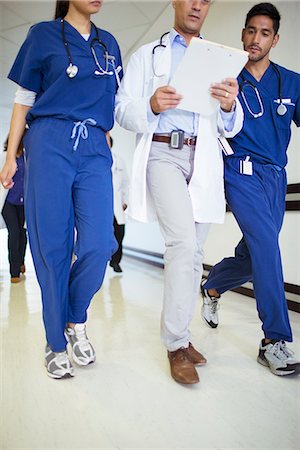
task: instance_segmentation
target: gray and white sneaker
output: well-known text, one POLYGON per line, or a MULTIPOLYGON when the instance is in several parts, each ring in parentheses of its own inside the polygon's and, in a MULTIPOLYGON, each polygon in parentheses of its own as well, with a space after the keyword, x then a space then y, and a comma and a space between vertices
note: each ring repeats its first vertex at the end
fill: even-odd
POLYGON ((214 297, 209 295, 207 290, 204 288, 202 284, 201 285, 201 293, 203 300, 203 304, 201 310, 201 315, 203 320, 205 324, 212 328, 216 328, 218 326, 219 322, 218 313, 219 305, 219 301, 220 297, 214 297))
POLYGON ((53 352, 47 343, 45 350, 45 364, 47 371, 48 376, 56 379, 69 378, 74 376, 74 369, 69 359, 66 351, 62 352, 53 352))
POLYGON ((79 365, 84 366, 93 363, 96 359, 96 355, 94 350, 86 334, 85 324, 81 324, 77 323, 79 324, 75 324, 74 328, 68 327, 65 331, 66 336, 71 346, 72 350, 72 357, 74 362, 79 365))
POLYGON ((263 341, 261 341, 259 349, 259 353, 257 359, 259 363, 269 368, 273 374, 281 376, 296 374, 300 374, 300 362, 294 358, 294 354, 291 350, 287 348, 285 341, 282 340, 263 345, 263 341))

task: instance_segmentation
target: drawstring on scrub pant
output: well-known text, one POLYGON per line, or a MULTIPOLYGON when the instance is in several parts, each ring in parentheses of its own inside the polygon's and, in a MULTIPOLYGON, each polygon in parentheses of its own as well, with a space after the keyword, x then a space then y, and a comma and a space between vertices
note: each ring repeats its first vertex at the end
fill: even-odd
POLYGON ((81 122, 82 121, 74 122, 74 124, 75 124, 72 131, 71 139, 72 139, 76 138, 75 142, 73 146, 73 151, 77 150, 79 144, 80 138, 85 139, 89 138, 88 137, 88 130, 86 124, 89 124, 95 126, 97 122, 93 119, 92 118, 88 118, 81 122), (77 133, 77 138, 76 136, 77 133))

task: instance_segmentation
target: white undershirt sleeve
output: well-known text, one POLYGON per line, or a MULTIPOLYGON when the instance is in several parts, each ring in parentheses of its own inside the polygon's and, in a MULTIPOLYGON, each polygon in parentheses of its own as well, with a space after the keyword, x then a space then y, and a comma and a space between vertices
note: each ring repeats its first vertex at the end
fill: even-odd
POLYGON ((34 92, 26 89, 20 86, 19 85, 15 95, 15 99, 14 102, 22 105, 31 107, 34 105, 37 94, 34 92))
MULTIPOLYGON (((37 93, 34 92, 24 88, 20 86, 19 85, 15 95, 15 99, 14 102, 22 105, 31 107, 34 105, 37 94, 37 93)), ((82 34, 83 38, 87 41, 88 41, 90 34, 82 34)))

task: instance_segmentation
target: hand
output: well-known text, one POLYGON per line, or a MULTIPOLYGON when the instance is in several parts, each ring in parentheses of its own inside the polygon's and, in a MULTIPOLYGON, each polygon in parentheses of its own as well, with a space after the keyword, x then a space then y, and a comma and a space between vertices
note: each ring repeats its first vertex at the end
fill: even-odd
POLYGON ((6 161, 6 162, 2 169, 0 173, 0 180, 4 188, 9 189, 13 188, 14 183, 12 179, 16 172, 17 168, 16 160, 14 159, 12 160, 6 161))
POLYGON ((182 96, 178 94, 174 88, 170 86, 163 86, 158 88, 155 92, 150 99, 150 105, 153 113, 158 114, 167 110, 175 108, 181 102, 182 96))
POLYGON ((237 80, 233 78, 227 78, 221 83, 213 83, 210 90, 211 92, 211 96, 216 99, 220 102, 221 109, 225 112, 230 112, 235 104, 235 100, 238 94, 239 89, 237 80))
POLYGON ((122 206, 123 207, 123 211, 125 211, 127 208, 127 204, 124 203, 122 206))

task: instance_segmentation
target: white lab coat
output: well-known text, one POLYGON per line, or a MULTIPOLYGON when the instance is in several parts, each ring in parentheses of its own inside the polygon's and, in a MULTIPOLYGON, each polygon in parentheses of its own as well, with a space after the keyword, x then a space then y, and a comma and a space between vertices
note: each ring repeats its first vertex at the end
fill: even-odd
MULTIPOLYGON (((157 41, 143 46, 132 55, 117 95, 115 116, 116 120, 122 127, 138 133, 137 138, 137 144, 133 161, 132 176, 129 193, 129 202, 128 215, 134 219, 144 222, 156 220, 156 214, 146 182, 147 163, 153 135, 157 127, 159 116, 150 123, 147 117, 147 106, 152 95, 158 87, 169 84, 171 61, 171 47, 169 38, 165 38, 166 48, 161 47, 156 51, 153 63, 152 48, 160 42, 157 41), (153 69, 154 63, 155 73, 164 75, 160 77, 154 76, 153 69)), ((223 162, 222 153, 218 144, 218 136, 232 137, 241 130, 243 122, 243 112, 240 104, 237 100, 236 113, 236 118, 233 130, 229 132, 225 131, 219 109, 215 116, 205 117, 199 117, 198 136, 195 152, 194 171, 188 187, 193 209, 195 222, 206 223, 223 223, 225 212, 225 202, 223 176, 223 162)))
POLYGON ((113 160, 112 169, 113 189, 114 195, 114 215, 118 224, 120 225, 126 223, 126 215, 123 209, 124 204, 128 205, 129 189, 129 180, 124 162, 117 154, 112 151, 112 156, 113 160))

